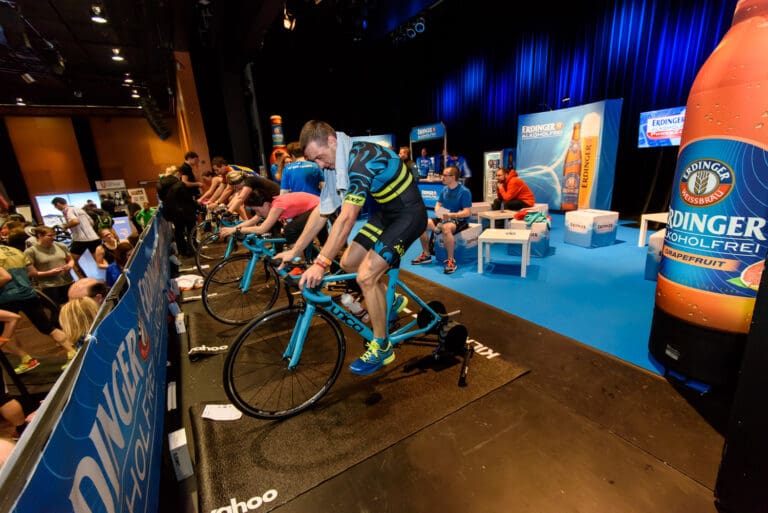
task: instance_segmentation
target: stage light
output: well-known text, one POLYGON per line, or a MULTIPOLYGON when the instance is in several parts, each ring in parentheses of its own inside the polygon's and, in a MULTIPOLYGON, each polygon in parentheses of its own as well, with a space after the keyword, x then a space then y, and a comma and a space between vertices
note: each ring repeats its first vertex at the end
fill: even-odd
POLYGON ((112 60, 117 61, 119 62, 124 61, 124 57, 121 55, 120 50, 119 48, 113 48, 112 51, 113 55, 112 56, 112 60))
POLYGON ((34 83, 35 81, 34 77, 28 73, 24 73, 20 75, 24 81, 29 84, 34 83))
POLYGON ((132 98, 136 99, 140 98, 140 95, 137 89, 133 89, 131 95, 132 98))
POLYGON ((416 33, 423 33, 425 30, 425 19, 422 17, 418 17, 415 21, 413 25, 413 29, 414 29, 416 33))
POLYGON ((16 99, 16 105, 19 106, 26 106, 26 104, 23 99, 24 98, 18 97, 16 99))
POLYGON ((130 74, 131 73, 125 73, 124 83, 127 84, 132 84, 134 81, 130 74))
POLYGON ((286 5, 284 3, 284 11, 283 26, 286 30, 290 31, 294 31, 296 21, 294 16, 292 14, 288 13, 286 5))
POLYGON ((91 14, 90 18, 94 23, 103 24, 107 23, 108 21, 104 14, 102 7, 95 4, 90 7, 90 14, 91 14))
POLYGON ((411 24, 410 23, 406 29, 406 34, 408 38, 413 39, 416 37, 417 33, 414 27, 415 26, 411 24))

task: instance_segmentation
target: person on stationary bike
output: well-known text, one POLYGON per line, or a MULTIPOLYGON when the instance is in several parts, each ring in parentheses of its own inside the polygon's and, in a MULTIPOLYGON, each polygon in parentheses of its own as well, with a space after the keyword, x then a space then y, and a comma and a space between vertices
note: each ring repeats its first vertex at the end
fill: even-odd
MULTIPOLYGON (((301 235, 292 248, 274 256, 286 262, 295 258, 309 245, 326 222, 326 217, 334 214, 340 205, 341 210, 333 223, 328 237, 313 265, 304 272, 298 284, 302 287, 318 287, 333 258, 344 246, 369 194, 379 205, 343 253, 340 266, 347 272, 357 272, 357 281, 364 295, 371 322, 374 339, 368 342, 366 352, 349 366, 352 373, 366 376, 395 360, 393 345, 386 338, 387 326, 386 283, 383 279, 389 268, 399 267, 402 256, 411 244, 424 232, 427 222, 427 212, 413 175, 391 149, 370 142, 354 141, 344 133, 335 131, 327 122, 312 120, 303 125, 300 135, 300 143, 307 160, 316 162, 325 172, 325 186, 321 192, 320 204, 313 211, 301 235)), ((392 307, 392 314, 400 313, 407 305, 407 297, 397 294, 392 307)))

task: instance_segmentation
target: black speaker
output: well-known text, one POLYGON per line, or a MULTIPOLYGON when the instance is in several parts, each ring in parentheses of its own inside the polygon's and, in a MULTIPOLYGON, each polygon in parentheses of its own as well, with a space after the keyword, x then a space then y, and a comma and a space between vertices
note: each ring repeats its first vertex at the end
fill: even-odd
POLYGON ((157 104, 153 97, 149 95, 144 95, 138 100, 143 110, 145 117, 155 133, 159 136, 161 140, 165 140, 171 136, 171 130, 167 125, 157 104))

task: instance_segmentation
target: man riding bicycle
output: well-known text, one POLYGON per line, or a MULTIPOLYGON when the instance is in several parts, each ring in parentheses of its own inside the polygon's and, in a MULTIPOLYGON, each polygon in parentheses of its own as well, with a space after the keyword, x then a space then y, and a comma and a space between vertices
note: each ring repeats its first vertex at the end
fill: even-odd
MULTIPOLYGON (((340 266, 347 272, 357 272, 357 281, 364 295, 371 322, 374 338, 367 343, 367 351, 350 365, 351 372, 361 375, 369 375, 395 360, 394 347, 386 338, 387 326, 386 283, 382 279, 390 267, 399 267, 401 258, 410 245, 424 232, 427 221, 427 213, 415 180, 397 154, 390 149, 370 142, 356 141, 322 121, 313 120, 306 123, 300 132, 300 143, 307 160, 316 162, 325 172, 325 186, 321 192, 320 204, 313 211, 302 233, 293 248, 274 256, 285 261, 295 258, 309 245, 327 222, 326 218, 341 209, 331 228, 328 238, 314 264, 305 271, 299 282, 300 287, 314 287, 319 285, 334 256, 343 248, 368 196, 377 202, 379 206, 343 253, 340 266)), ((396 295, 393 312, 401 312, 407 301, 406 296, 396 295)))

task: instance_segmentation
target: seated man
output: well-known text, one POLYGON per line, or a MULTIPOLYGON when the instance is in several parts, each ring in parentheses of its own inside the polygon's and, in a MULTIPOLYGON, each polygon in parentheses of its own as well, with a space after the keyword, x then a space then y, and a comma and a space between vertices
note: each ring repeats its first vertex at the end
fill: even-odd
POLYGON ((444 273, 449 274, 454 273, 457 267, 454 257, 455 241, 454 235, 467 228, 472 206, 471 192, 459 182, 459 170, 454 165, 444 169, 442 175, 444 186, 439 195, 435 207, 435 212, 443 210, 441 218, 428 219, 427 230, 421 235, 420 240, 422 247, 422 254, 411 262, 417 265, 432 262, 428 232, 432 231, 433 235, 443 233, 443 242, 448 257, 445 263, 444 273))
MULTIPOLYGON (((235 227, 223 227, 220 232, 222 236, 226 237, 237 231, 246 234, 257 234, 274 233, 276 227, 278 232, 281 226, 287 243, 293 245, 303 230, 311 213, 319 204, 320 197, 306 192, 293 192, 271 197, 266 197, 257 191, 252 191, 246 199, 246 205, 254 209, 257 215, 235 227), (285 222, 284 227, 281 222, 285 222), (262 219, 261 223, 257 224, 262 219)), ((314 245, 309 245, 305 251, 305 257, 307 261, 313 261, 318 252, 314 245)), ((327 237, 327 231, 324 227, 317 236, 323 244, 327 237)))
POLYGON ((514 210, 519 210, 525 208, 533 207, 535 202, 534 194, 524 181, 518 177, 517 172, 513 169, 508 169, 501 167, 496 172, 496 178, 497 182, 496 186, 497 196, 492 205, 492 210, 499 210, 503 209, 514 210))

